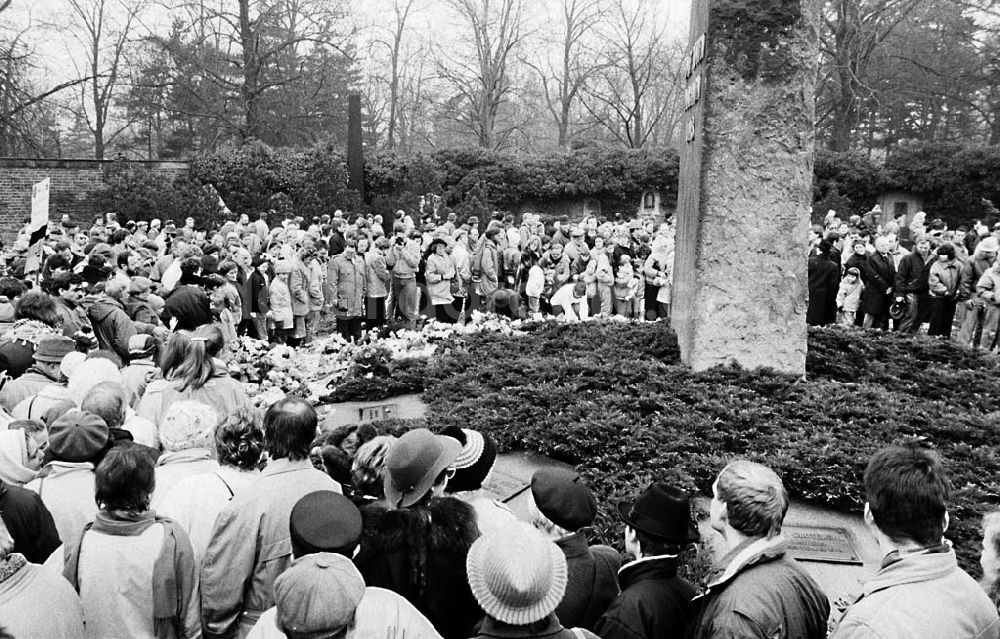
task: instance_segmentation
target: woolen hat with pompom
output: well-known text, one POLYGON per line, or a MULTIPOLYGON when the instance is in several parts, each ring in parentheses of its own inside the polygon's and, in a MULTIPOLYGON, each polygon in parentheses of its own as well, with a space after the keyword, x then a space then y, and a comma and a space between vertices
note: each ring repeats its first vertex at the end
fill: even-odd
POLYGON ((455 470, 455 475, 448 482, 447 491, 451 493, 479 490, 489 475, 496 461, 497 453, 496 445, 489 436, 474 430, 461 428, 456 426, 448 426, 441 434, 458 440, 462 445, 462 449, 452 466, 455 470))
POLYGON ((477 539, 468 552, 466 566, 470 587, 478 603, 487 615, 504 623, 521 626, 530 624, 545 618, 555 610, 564 596, 568 578, 568 571, 565 556, 561 550, 532 526, 524 522, 514 521, 477 539))

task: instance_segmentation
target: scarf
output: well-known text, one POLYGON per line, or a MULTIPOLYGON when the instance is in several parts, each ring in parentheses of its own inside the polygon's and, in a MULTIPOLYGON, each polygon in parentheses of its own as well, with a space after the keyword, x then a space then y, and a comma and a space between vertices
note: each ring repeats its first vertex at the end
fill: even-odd
POLYGON ((37 471, 31 469, 26 466, 27 447, 24 429, 17 428, 13 430, 0 430, 0 479, 14 485, 21 486, 33 480, 38 475, 37 471))
POLYGON ((28 563, 25 557, 18 553, 12 553, 5 559, 0 561, 0 584, 13 576, 28 563))
POLYGON ((4 336, 5 341, 21 341, 37 346, 39 341, 44 337, 57 334, 54 328, 40 321, 32 319, 22 319, 14 322, 9 331, 6 332, 4 336))
POLYGON ((79 593, 78 571, 79 555, 83 538, 89 530, 112 536, 138 536, 155 524, 161 524, 164 528, 163 544, 154 564, 152 581, 154 625, 157 637, 170 636, 172 628, 174 636, 184 636, 183 627, 184 614, 190 603, 196 571, 194 557, 185 532, 176 522, 156 515, 153 511, 147 510, 140 513, 102 510, 97 513, 94 522, 88 524, 74 546, 67 546, 64 575, 79 593))

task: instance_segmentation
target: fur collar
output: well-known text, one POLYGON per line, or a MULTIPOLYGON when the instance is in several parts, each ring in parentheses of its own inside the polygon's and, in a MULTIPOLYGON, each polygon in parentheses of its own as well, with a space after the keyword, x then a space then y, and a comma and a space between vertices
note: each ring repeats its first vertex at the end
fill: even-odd
POLYGON ((443 552, 467 550, 480 535, 474 508, 466 503, 451 497, 433 498, 425 507, 389 510, 383 501, 363 507, 364 529, 362 544, 372 551, 387 552, 408 548, 420 541, 428 550, 443 552))

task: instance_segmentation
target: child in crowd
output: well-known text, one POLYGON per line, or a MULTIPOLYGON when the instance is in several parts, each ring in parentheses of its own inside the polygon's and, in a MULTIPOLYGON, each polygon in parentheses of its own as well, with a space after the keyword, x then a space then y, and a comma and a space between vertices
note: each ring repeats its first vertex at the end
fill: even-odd
POLYGON ((838 312, 838 323, 843 326, 854 326, 856 312, 860 306, 864 285, 860 277, 860 269, 853 267, 848 269, 847 273, 841 282, 836 300, 838 312))

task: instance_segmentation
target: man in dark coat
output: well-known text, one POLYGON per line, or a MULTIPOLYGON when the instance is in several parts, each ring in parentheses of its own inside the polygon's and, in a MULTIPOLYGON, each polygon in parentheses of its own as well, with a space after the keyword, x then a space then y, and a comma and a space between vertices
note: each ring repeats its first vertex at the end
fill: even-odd
POLYGON ((922 237, 916 243, 914 251, 901 259, 895 278, 895 291, 896 300, 905 299, 908 303, 907 314, 903 319, 899 327, 899 331, 905 333, 917 333, 922 322, 928 317, 929 301, 929 275, 930 267, 936 258, 931 250, 931 244, 928 238, 922 237))
POLYGON ((61 543, 53 518, 39 496, 34 492, 25 488, 11 485, 0 480, 0 516, 10 532, 14 542, 13 552, 22 554, 31 563, 42 564, 61 543))
POLYGON ((896 269, 893 257, 889 254, 890 242, 887 237, 880 237, 875 240, 876 252, 869 258, 863 276, 865 291, 863 304, 865 312, 864 328, 876 328, 884 330, 888 329, 889 319, 889 308, 892 302, 895 282, 896 269))
POLYGON ((787 541, 779 534, 788 506, 788 496, 781 480, 770 468, 744 460, 737 460, 725 466, 713 485, 713 497, 710 508, 711 526, 722 534, 727 552, 709 576, 706 592, 691 603, 688 639, 713 639, 719 637, 766 637, 770 639, 825 639, 830 608, 829 599, 803 567, 787 554, 787 541))
POLYGON ((815 326, 820 325, 833 324, 836 320, 836 299, 839 288, 840 278, 840 264, 831 260, 830 253, 832 247, 828 240, 824 240, 819 243, 818 253, 810 257, 808 261, 809 301, 807 312, 807 324, 815 326))
POLYGON ((531 479, 531 492, 537 513, 533 512, 533 525, 551 538, 562 551, 567 561, 568 577, 566 592, 554 613, 565 627, 578 627, 594 631, 597 622, 620 593, 616 576, 622 562, 618 552, 605 545, 588 546, 586 535, 580 530, 592 525, 597 513, 597 501, 578 473, 568 469, 544 469, 536 472, 531 479))
POLYGON ((163 316, 168 325, 172 320, 176 320, 176 329, 192 331, 201 326, 212 323, 211 303, 207 294, 201 286, 201 261, 197 258, 184 259, 181 265, 181 275, 180 284, 165 298, 163 316))
POLYGON ((131 320, 126 312, 124 304, 128 294, 128 284, 118 280, 111 280, 106 284, 104 294, 88 308, 88 318, 91 323, 100 348, 113 351, 124 361, 128 361, 128 343, 130 338, 138 333, 151 334, 164 339, 168 334, 165 328, 131 320))
POLYGON ((684 635, 686 609, 696 593, 692 585, 677 575, 678 555, 683 547, 699 540, 699 533, 692 523, 689 498, 684 491, 663 483, 654 483, 645 490, 634 503, 619 504, 618 511, 625 524, 625 547, 636 559, 620 569, 618 578, 622 591, 596 625, 595 633, 604 639, 681 639, 684 635))

